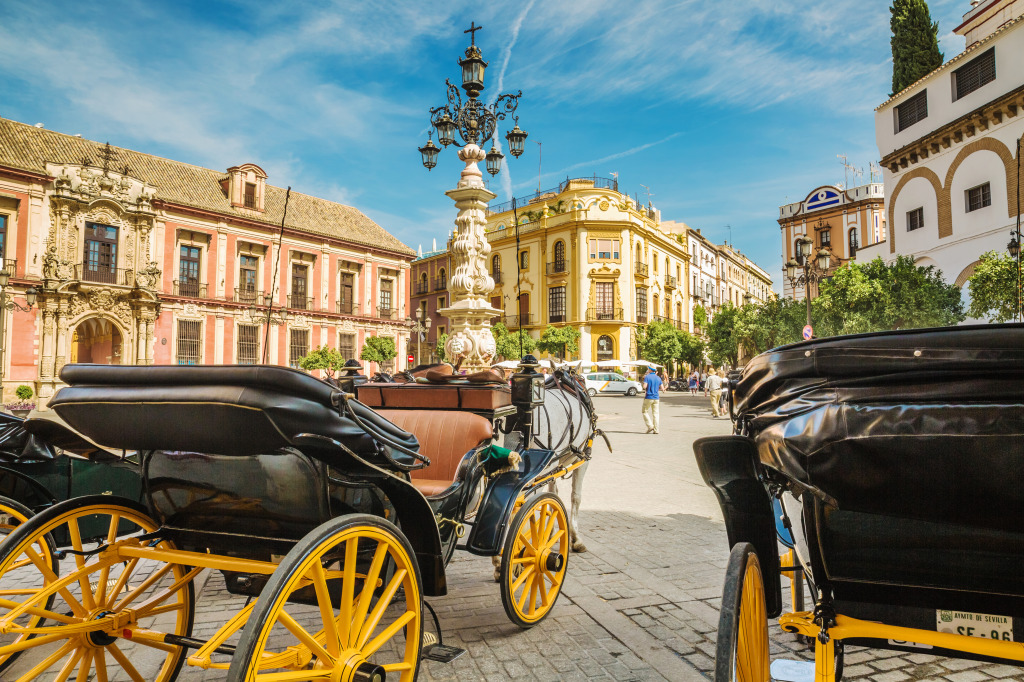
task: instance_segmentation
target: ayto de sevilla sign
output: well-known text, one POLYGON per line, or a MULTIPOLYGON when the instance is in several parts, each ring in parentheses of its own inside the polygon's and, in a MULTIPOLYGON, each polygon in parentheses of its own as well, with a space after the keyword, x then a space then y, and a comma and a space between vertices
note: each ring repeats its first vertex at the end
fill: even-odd
POLYGON ((802 334, 804 340, 810 340, 813 336, 813 329, 811 325, 805 325, 803 329, 802 334))

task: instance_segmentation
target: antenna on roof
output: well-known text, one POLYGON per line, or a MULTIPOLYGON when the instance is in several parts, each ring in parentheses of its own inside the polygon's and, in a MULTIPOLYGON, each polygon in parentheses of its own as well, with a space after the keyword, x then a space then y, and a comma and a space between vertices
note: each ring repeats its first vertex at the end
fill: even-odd
POLYGON ((842 154, 837 154, 837 158, 840 159, 842 164, 844 168, 844 183, 843 190, 847 189, 849 186, 849 179, 848 175, 850 170, 856 170, 854 166, 848 163, 848 159, 846 155, 842 154))
POLYGON ((647 199, 648 207, 651 207, 651 203, 650 198, 656 194, 651 193, 649 187, 641 183, 640 186, 645 189, 645 191, 647 195, 647 199))

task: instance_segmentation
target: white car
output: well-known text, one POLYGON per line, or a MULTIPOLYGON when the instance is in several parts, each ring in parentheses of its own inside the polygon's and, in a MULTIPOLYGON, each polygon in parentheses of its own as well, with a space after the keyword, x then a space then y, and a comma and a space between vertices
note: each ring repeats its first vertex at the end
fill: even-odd
POLYGON ((643 391, 642 383, 630 380, 619 374, 611 372, 597 372, 585 374, 585 383, 588 394, 593 397, 598 393, 623 393, 628 396, 634 396, 643 391))

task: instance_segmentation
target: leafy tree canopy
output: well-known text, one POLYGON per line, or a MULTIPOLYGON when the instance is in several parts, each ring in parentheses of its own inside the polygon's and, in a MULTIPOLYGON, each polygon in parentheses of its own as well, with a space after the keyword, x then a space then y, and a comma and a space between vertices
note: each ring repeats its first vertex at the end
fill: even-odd
POLYGON ((636 335, 637 350, 640 358, 660 364, 668 365, 681 354, 682 348, 676 329, 671 323, 660 321, 654 321, 648 324, 638 327, 636 335))
POLYGON ((373 336, 366 339, 360 353, 359 358, 363 360, 372 361, 380 363, 388 362, 396 357, 397 353, 394 339, 390 337, 380 336, 373 336))
POLYGON ((553 355, 558 355, 567 358, 574 356, 579 353, 579 345, 580 333, 578 329, 568 326, 556 327, 549 325, 544 331, 536 345, 537 350, 553 355))
POLYGON ((332 378, 335 372, 343 367, 346 360, 342 354, 336 349, 321 346, 317 348, 298 360, 299 367, 307 371, 323 370, 328 378, 332 378))
POLYGON ((706 309, 700 305, 696 305, 693 311, 693 322, 696 329, 703 330, 707 328, 708 316, 706 309))
POLYGON ((518 360, 527 354, 533 353, 537 346, 536 342, 527 331, 521 329, 511 334, 503 323, 492 324, 491 330, 496 342, 496 355, 506 360, 518 360))
POLYGON ((449 337, 448 333, 443 333, 438 337, 435 348, 435 352, 442 363, 443 362, 452 363, 451 359, 447 357, 446 348, 446 344, 449 337))
POLYGON ((806 310, 805 303, 796 301, 791 298, 773 298, 759 305, 748 304, 739 309, 735 327, 735 333, 740 343, 750 352, 755 355, 775 347, 796 342, 802 339, 802 328, 806 321, 806 310))
POLYGON ((708 346, 708 353, 713 364, 728 364, 734 367, 738 361, 740 339, 736 332, 736 325, 739 309, 727 301, 717 313, 711 321, 707 328, 708 346))
POLYGON ((818 296, 812 305, 816 335, 821 336, 888 330, 955 325, 966 318, 959 288, 944 281, 941 272, 933 266, 917 266, 912 256, 899 256, 892 264, 885 264, 880 257, 866 264, 850 263, 836 270, 833 276, 820 283, 818 296))
POLYGON ((893 63, 892 94, 898 93, 941 65, 943 61, 943 54, 939 51, 937 38, 938 23, 932 21, 926 0, 894 0, 890 8, 891 16, 890 24, 892 32, 891 45, 893 63))
POLYGON ((692 367, 700 366, 704 361, 704 356, 706 352, 707 346, 706 342, 700 337, 683 330, 676 330, 676 335, 680 345, 680 352, 677 357, 682 363, 686 363, 692 367))
POLYGON ((1018 300, 1018 273, 1016 260, 1005 254, 990 251, 982 255, 979 263, 968 281, 968 289, 971 299, 968 315, 973 318, 988 318, 989 322, 1000 323, 1014 320, 1018 300))

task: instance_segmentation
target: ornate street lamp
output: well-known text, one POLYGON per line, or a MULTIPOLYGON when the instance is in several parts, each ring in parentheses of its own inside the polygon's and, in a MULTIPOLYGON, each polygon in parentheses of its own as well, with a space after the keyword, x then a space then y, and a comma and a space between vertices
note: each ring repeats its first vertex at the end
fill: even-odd
POLYGON ((796 258, 789 260, 784 267, 785 276, 790 280, 793 287, 803 284, 805 288, 806 314, 806 324, 811 326, 811 304, 810 287, 811 283, 817 283, 827 278, 833 257, 841 263, 846 260, 833 255, 828 248, 823 247, 817 251, 814 258, 811 258, 813 247, 813 240, 802 237, 796 240, 796 258))
POLYGON ((1007 250, 1012 259, 1016 259, 1020 252, 1020 244, 1015 234, 1011 232, 1011 239, 1007 246, 1007 250))
POLYGON ((488 202, 496 196, 486 188, 478 163, 483 162, 488 173, 493 176, 500 172, 505 156, 497 146, 498 123, 509 118, 515 126, 505 134, 510 154, 516 158, 522 155, 527 133, 519 128, 516 114, 521 92, 500 94, 489 106, 478 98, 484 87, 487 63, 475 41, 475 32, 481 29, 474 22, 466 32, 471 35, 471 44, 465 51, 465 58, 459 59, 465 100, 459 87, 446 78, 447 104, 428 110, 439 147, 432 144, 429 138, 427 144, 419 148, 424 166, 429 169, 435 167, 440 149, 456 143, 458 137, 464 145, 457 153, 465 165, 456 188, 446 192, 459 210, 451 252, 451 272, 448 278, 449 306, 436 312, 449 319, 451 331, 445 349, 446 355, 468 372, 489 367, 496 350, 489 320, 503 313, 489 304, 489 296, 494 286, 494 280, 486 267, 490 246, 484 234, 485 214, 488 202), (480 147, 492 139, 492 146, 487 153, 480 147))

